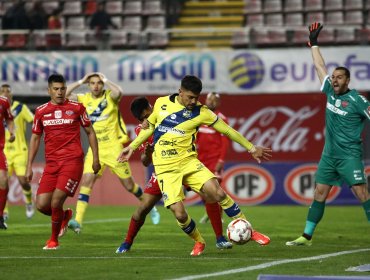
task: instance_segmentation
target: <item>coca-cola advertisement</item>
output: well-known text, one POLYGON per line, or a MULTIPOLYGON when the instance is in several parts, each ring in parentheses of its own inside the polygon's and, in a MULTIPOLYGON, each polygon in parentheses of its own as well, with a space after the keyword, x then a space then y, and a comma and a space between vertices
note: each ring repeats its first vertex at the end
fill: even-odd
MULTIPOLYGON (((220 110, 228 119, 230 125, 239 132, 254 144, 273 148, 273 161, 318 161, 324 144, 325 110, 326 98, 324 94, 318 93, 311 93, 309 94, 298 94, 248 95, 233 95, 221 94, 221 105, 220 110)), ((135 136, 133 129, 137 122, 131 115, 130 110, 130 104, 134 97, 132 96, 123 96, 121 103, 121 112, 128 128, 130 137, 134 138, 135 136)), ((236 143, 232 143, 228 152, 226 160, 233 161, 249 161, 253 159, 246 153, 243 147, 236 143)), ((157 96, 149 96, 148 98, 153 106, 157 96)), ((205 94, 201 96, 200 101, 204 104, 205 94)))

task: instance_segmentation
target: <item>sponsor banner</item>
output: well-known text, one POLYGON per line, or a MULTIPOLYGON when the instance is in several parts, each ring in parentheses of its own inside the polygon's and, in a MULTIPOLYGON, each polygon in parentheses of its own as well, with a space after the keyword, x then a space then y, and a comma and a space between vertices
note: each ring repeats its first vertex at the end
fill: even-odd
MULTIPOLYGON (((318 93, 311 93, 309 94, 283 94, 252 96, 222 95, 221 100, 221 112, 228 118, 229 124, 246 138, 256 145, 271 147, 273 150, 273 161, 319 161, 324 144, 325 110, 326 98, 324 94, 318 93)), ((130 112, 130 104, 135 96, 123 96, 120 106, 121 112, 126 123, 129 135, 133 139, 136 137, 134 131, 137 121, 132 116, 130 112)), ((253 160, 243 147, 236 143, 232 142, 226 157, 226 161, 249 161, 253 160)), ((149 99, 153 106, 157 96, 150 96, 149 99)), ((204 103, 205 95, 201 95, 200 101, 204 103)))
MULTIPOLYGON (((317 167, 317 163, 287 162, 275 162, 258 165, 248 165, 237 163, 227 165, 222 183, 224 189, 235 201, 241 205, 270 204, 291 204, 310 205, 312 201, 315 187, 315 174, 317 167)), ((333 187, 326 203, 339 205, 348 204, 359 204, 358 200, 354 197, 349 187, 345 185, 341 187, 333 187)), ((370 165, 365 169, 368 178, 370 178, 370 165)))
MULTIPOLYGON (((1 67, 0 78, 2 82, 11 84, 15 95, 47 95, 47 79, 50 74, 57 72, 63 74, 69 83, 79 80, 88 72, 102 72, 112 81, 119 84, 124 88, 126 93, 137 94, 164 94, 178 89, 180 80, 187 74, 198 76, 203 82, 204 91, 218 91, 236 94, 261 93, 275 93, 288 92, 293 93, 319 91, 320 85, 313 64, 310 50, 306 48, 288 48, 290 49, 218 50, 133 51, 120 51, 98 52, 94 51, 48 52, 4 52, 0 54, 0 63, 1 67)), ((346 66, 352 72, 351 81, 358 90, 367 90, 370 86, 369 65, 370 49, 364 45, 354 47, 320 47, 330 74, 337 65, 346 66)))

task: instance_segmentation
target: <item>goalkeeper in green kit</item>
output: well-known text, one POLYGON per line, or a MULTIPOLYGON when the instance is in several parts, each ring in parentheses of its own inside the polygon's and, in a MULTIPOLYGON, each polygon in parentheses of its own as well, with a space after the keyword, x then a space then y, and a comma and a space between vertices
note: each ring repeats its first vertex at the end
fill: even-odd
POLYGON ((312 245, 312 238, 315 229, 323 216, 325 207, 325 203, 332 186, 340 186, 344 182, 350 186, 354 194, 360 201, 365 211, 368 222, 370 222, 370 197, 367 186, 367 180, 364 171, 364 165, 362 159, 362 145, 361 134, 364 127, 365 120, 370 120, 370 104, 368 100, 359 94, 356 90, 348 88, 350 80, 350 73, 348 69, 344 67, 337 67, 329 77, 325 63, 318 46, 318 36, 323 26, 319 23, 315 22, 309 28, 310 33, 308 45, 311 47, 312 56, 318 77, 321 83, 321 91, 326 94, 327 98, 326 109, 326 132, 325 144, 316 174, 316 184, 314 194, 314 199, 309 209, 304 230, 303 235, 292 241, 286 242, 286 246, 312 245))

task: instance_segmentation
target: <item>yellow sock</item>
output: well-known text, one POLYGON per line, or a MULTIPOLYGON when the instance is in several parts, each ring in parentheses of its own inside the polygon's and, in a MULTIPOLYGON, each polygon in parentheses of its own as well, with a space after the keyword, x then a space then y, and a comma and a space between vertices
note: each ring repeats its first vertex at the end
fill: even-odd
POLYGON ((32 191, 31 189, 29 190, 23 190, 23 192, 25 199, 26 204, 31 204, 32 202, 32 191))
POLYGON ((130 192, 133 194, 140 200, 142 199, 142 196, 143 192, 141 188, 138 184, 135 183, 134 187, 133 188, 130 192))
POLYGON ((9 213, 9 204, 7 200, 3 211, 5 213, 9 213))
POLYGON ((81 225, 86 211, 87 209, 90 196, 92 189, 88 187, 82 186, 81 185, 78 201, 76 207, 76 213, 75 220, 81 225))
POLYGON ((235 219, 239 218, 246 219, 245 215, 242 213, 238 205, 227 195, 226 194, 226 198, 220 202, 220 206, 222 207, 224 211, 230 218, 235 219))
POLYGON ((188 214, 188 218, 186 222, 184 223, 180 223, 178 220, 177 222, 180 227, 188 236, 194 240, 194 241, 204 243, 205 245, 205 240, 204 240, 196 226, 195 222, 191 219, 189 215, 188 214))

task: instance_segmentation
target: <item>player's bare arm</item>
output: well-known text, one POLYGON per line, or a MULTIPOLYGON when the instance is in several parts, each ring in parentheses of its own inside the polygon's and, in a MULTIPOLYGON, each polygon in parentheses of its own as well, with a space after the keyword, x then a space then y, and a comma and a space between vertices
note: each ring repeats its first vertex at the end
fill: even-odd
POLYGON ((90 127, 84 127, 84 130, 88 138, 89 144, 91 148, 93 157, 93 161, 92 168, 94 172, 94 174, 97 174, 101 168, 100 162, 99 160, 98 143, 95 132, 92 125, 88 126, 90 127))
POLYGON ((148 166, 152 163, 152 154, 154 150, 154 147, 148 143, 146 143, 144 151, 141 155, 141 161, 143 165, 147 167, 148 166))
POLYGON ((142 129, 139 134, 132 143, 128 146, 124 148, 117 159, 117 161, 122 162, 127 162, 135 150, 142 144, 153 134, 154 130, 154 125, 150 124, 148 128, 146 129, 142 129))
POLYGON ((10 138, 7 140, 11 143, 15 141, 15 130, 14 121, 12 120, 6 120, 7 126, 8 132, 9 130, 10 138))
POLYGON ((96 73, 98 74, 100 78, 103 82, 111 91, 111 97, 114 101, 118 102, 123 93, 123 92, 122 88, 118 85, 114 83, 107 78, 106 77, 103 73, 96 73))
POLYGON ((219 132, 223 134, 232 140, 238 143, 244 147, 252 156, 259 163, 263 162, 261 161, 263 160, 267 160, 271 159, 272 155, 271 156, 272 150, 273 149, 269 148, 260 146, 255 146, 241 135, 240 133, 228 125, 221 119, 220 118, 214 123, 213 127, 219 132))
POLYGON ((25 176, 28 182, 31 182, 33 176, 32 165, 38 151, 40 145, 41 135, 35 134, 33 133, 30 140, 29 147, 28 159, 26 171, 26 175, 25 176))
POLYGON ((315 22, 309 26, 310 35, 309 36, 309 40, 310 40, 308 44, 311 48, 311 51, 313 60, 316 70, 319 79, 321 84, 326 76, 328 75, 328 72, 326 68, 325 62, 319 49, 317 40, 320 32, 323 27, 324 26, 319 23, 315 22))
POLYGON ((87 83, 90 76, 95 74, 97 73, 91 72, 93 73, 88 73, 81 79, 80 80, 70 84, 70 85, 67 86, 66 94, 66 98, 71 99, 69 100, 77 101, 77 95, 73 93, 73 91, 82 85, 87 83))

